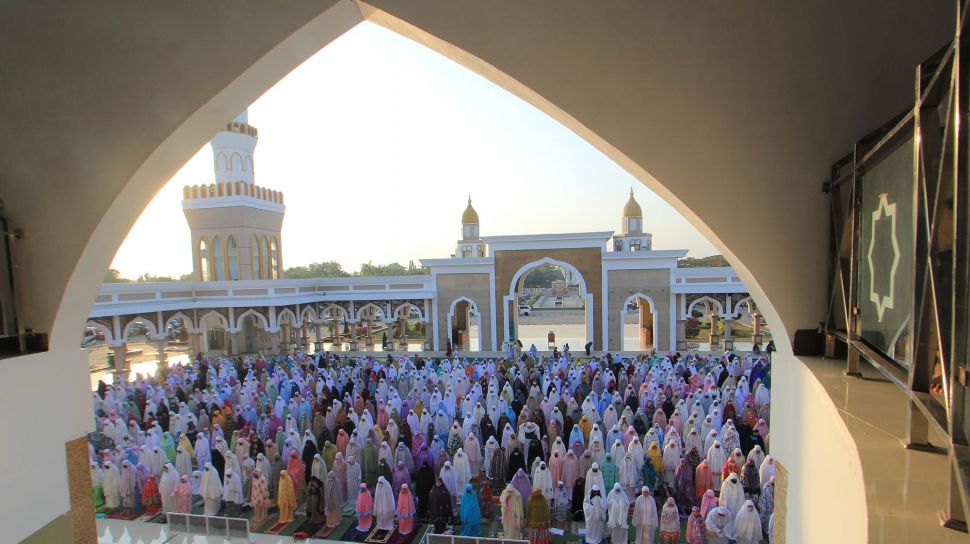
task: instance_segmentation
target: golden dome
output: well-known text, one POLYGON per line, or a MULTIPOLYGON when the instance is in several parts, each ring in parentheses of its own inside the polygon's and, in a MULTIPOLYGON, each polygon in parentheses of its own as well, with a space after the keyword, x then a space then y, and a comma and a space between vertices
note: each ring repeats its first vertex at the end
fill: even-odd
POLYGON ((469 195, 468 204, 462 215, 462 224, 479 224, 479 217, 476 211, 472 206, 470 197, 469 195))
POLYGON ((631 187, 629 200, 626 203, 623 208, 622 215, 623 218, 632 217, 642 217, 642 211, 640 206, 634 198, 632 189, 631 187))

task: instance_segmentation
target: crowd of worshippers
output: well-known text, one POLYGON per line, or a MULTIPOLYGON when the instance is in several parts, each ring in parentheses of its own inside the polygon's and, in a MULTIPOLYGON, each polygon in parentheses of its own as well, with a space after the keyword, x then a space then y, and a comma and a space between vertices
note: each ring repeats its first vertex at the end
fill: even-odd
POLYGON ((202 498, 205 515, 239 516, 250 510, 254 528, 270 519, 270 509, 278 511, 277 523, 292 521, 298 504, 304 503, 310 523, 335 527, 341 523, 344 504, 356 508, 356 528, 414 531, 416 523, 430 523, 439 534, 459 525, 461 535, 480 536, 482 521, 494 518, 496 495, 504 537, 548 544, 551 529, 583 521, 586 544, 627 544, 632 525, 636 543, 666 542, 754 544, 772 536, 775 463, 769 453, 770 361, 757 356, 681 354, 550 358, 526 352, 517 359, 423 359, 419 357, 350 358, 329 354, 228 359, 199 356, 190 364, 161 368, 156 376, 99 385, 93 396, 97 430, 89 438, 95 506, 153 513, 191 512, 194 497, 202 498))

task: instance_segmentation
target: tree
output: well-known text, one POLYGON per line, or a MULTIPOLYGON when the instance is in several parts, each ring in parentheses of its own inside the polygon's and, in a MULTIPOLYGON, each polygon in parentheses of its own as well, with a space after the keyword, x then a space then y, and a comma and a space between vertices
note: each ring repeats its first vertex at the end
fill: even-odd
POLYGON ((721 255, 712 255, 706 257, 696 258, 688 257, 678 260, 678 268, 692 268, 715 267, 723 267, 730 266, 726 259, 721 255))
POLYGON ((404 266, 398 263, 391 263, 387 265, 375 265, 369 261, 366 263, 362 263, 360 267, 359 276, 394 276, 407 275, 408 271, 404 266))
POLYGON ((136 279, 136 282, 174 282, 177 280, 170 276, 155 276, 149 273, 145 273, 140 276, 136 279))
POLYGON ((351 274, 343 270, 339 262, 334 260, 325 262, 315 262, 308 265, 288 268, 284 271, 284 278, 320 278, 349 277, 351 274))
POLYGON ((126 278, 122 278, 119 271, 110 267, 105 274, 104 283, 131 283, 131 280, 126 278))
POLYGON ((529 288, 550 288, 553 281, 562 280, 566 280, 561 268, 557 266, 549 264, 543 264, 529 272, 524 279, 524 287, 529 288))

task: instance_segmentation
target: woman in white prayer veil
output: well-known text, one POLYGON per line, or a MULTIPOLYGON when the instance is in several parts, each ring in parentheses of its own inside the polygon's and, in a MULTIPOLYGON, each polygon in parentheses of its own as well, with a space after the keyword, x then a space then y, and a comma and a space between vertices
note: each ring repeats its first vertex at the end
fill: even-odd
POLYGON ((622 460, 625 453, 624 445, 621 440, 617 440, 612 443, 612 446, 610 452, 613 459, 618 461, 622 460))
POLYGON ((627 494, 627 498, 632 502, 636 497, 636 491, 640 478, 640 466, 635 463, 632 454, 626 453, 620 458, 618 474, 620 483, 627 494))
POLYGON ((768 455, 761 464, 759 469, 760 479, 761 482, 767 482, 768 480, 776 475, 776 468, 774 460, 772 456, 768 455))
POLYGON ((102 481, 102 488, 105 499, 105 506, 112 508, 120 507, 122 496, 122 489, 120 472, 117 468, 110 460, 103 464, 102 481))
POLYGON ((158 478, 161 476, 162 469, 167 458, 159 446, 154 446, 151 451, 151 455, 149 459, 150 464, 148 466, 152 474, 158 478))
POLYGON ((591 436, 589 450, 593 458, 597 463, 601 463, 605 459, 606 453, 601 439, 599 435, 594 435, 591 430, 590 438, 591 436))
POLYGON ((452 505, 453 511, 457 504, 458 495, 458 490, 455 470, 452 466, 450 461, 446 461, 439 472, 439 477, 441 478, 444 485, 448 490, 452 500, 452 505))
POLYGON ((665 482, 673 482, 677 465, 681 458, 681 449, 677 440, 675 440, 667 443, 667 444, 663 451, 664 478, 665 482))
POLYGON ((510 438, 515 434, 513 429, 510 423, 506 423, 505 428, 504 426, 501 442, 501 446, 503 449, 507 449, 510 438))
POLYGON ((459 448, 454 456, 453 463, 456 486, 458 490, 464 490, 465 485, 469 483, 472 476, 469 460, 463 449, 459 448))
POLYGON ((501 449, 498 442, 494 436, 490 436, 485 445, 484 450, 484 455, 482 461, 483 467, 485 470, 487 477, 491 478, 495 477, 491 473, 491 463, 493 455, 501 449))
POLYGON ((554 487, 551 472, 545 462, 540 461, 533 472, 532 477, 533 482, 532 485, 533 490, 539 490, 545 497, 547 501, 551 501, 554 495, 554 487))
POLYGON ((561 458, 565 458, 567 448, 561 436, 557 436, 555 441, 550 449, 550 459, 552 455, 558 452, 561 458))
POLYGON ((760 544, 763 533, 759 514, 753 502, 749 500, 744 502, 736 516, 734 522, 734 531, 736 540, 738 544, 760 544))
POLYGON ((239 474, 232 470, 227 468, 222 497, 226 504, 228 514, 237 514, 239 508, 244 501, 244 495, 242 487, 242 482, 239 474))
POLYGON ((603 428, 608 429, 612 429, 616 424, 618 420, 618 415, 613 405, 611 403, 606 409, 603 415, 602 424, 603 422, 603 428))
POLYGON ((627 519, 630 502, 626 493, 622 488, 620 484, 616 483, 607 498, 608 516, 608 526, 610 530, 611 540, 612 544, 627 544, 629 532, 627 519))
POLYGON ((734 527, 734 518, 728 509, 723 507, 718 506, 710 510, 705 520, 706 535, 709 544, 727 544, 735 538, 734 527))
POLYGON ((360 490, 360 486, 362 482, 362 474, 361 465, 353 456, 348 456, 346 460, 347 466, 345 491, 341 496, 346 498, 347 503, 356 504, 357 496, 360 490))
POLYGON ((175 488, 180 482, 180 475, 171 463, 166 463, 163 468, 161 476, 158 482, 159 493, 161 497, 162 513, 165 514, 175 511, 175 500, 173 496, 173 492, 175 488))
POLYGON ((748 453, 746 459, 749 460, 753 460, 755 467, 760 468, 766 457, 760 445, 755 445, 748 453))
POLYGON ((605 500, 601 494, 601 489, 600 485, 595 485, 590 488, 583 505, 583 513, 585 518, 586 534, 583 544, 600 544, 603 540, 604 529, 607 518, 607 514, 608 508, 605 500))
POLYGON ((394 516, 396 508, 395 501, 391 487, 387 480, 383 477, 379 477, 377 481, 374 497, 373 512, 376 519, 378 529, 389 531, 394 530, 394 516))
POLYGON ((199 493, 204 501, 204 514, 207 516, 216 516, 221 508, 223 492, 223 487, 221 479, 212 463, 206 463, 200 481, 199 493))
POLYGON ((604 489, 605 485, 602 471, 599 468, 598 463, 594 462, 591 467, 587 472, 585 478, 585 484, 584 495, 588 496, 594 485, 600 489, 604 489))
POLYGON ((481 472, 483 459, 482 458, 482 449, 478 439, 474 434, 469 434, 466 438, 464 444, 464 450, 468 459, 471 471, 472 477, 476 476, 481 472))
POLYGON ((728 509, 731 513, 734 518, 740 510, 745 501, 744 491, 738 475, 734 473, 730 473, 727 478, 722 482, 719 495, 718 504, 728 509))
POLYGON ((708 434, 705 440, 704 447, 703 451, 708 451, 715 442, 719 442, 719 437, 716 431, 712 430, 708 434))
POLYGON ((642 486, 640 495, 637 496, 632 517, 632 523, 636 529, 635 544, 653 544, 657 528, 659 525, 659 520, 656 503, 653 497, 650 493, 648 487, 642 486))
POLYGON ((711 470, 712 476, 712 481, 713 489, 719 490, 721 486, 723 467, 727 460, 725 450, 718 441, 715 441, 707 452, 706 459, 711 470))
POLYGON ((311 477, 316 477, 324 482, 329 471, 325 461, 320 454, 315 454, 311 466, 311 477))
POLYGON ((192 471, 192 461, 190 456, 186 451, 183 446, 178 446, 176 456, 175 468, 180 475, 189 475, 192 471))

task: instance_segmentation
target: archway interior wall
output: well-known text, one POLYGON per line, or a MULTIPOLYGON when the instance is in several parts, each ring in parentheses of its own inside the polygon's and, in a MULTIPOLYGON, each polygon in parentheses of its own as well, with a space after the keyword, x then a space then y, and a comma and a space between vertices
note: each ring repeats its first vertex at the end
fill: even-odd
MULTIPOLYGON (((603 306, 602 287, 602 248, 564 248, 566 249, 508 250, 494 251, 496 294, 495 303, 497 322, 501 328, 506 321, 504 298, 509 295, 508 290, 516 274, 525 266, 542 259, 549 259, 566 263, 574 267, 585 281, 586 291, 583 295, 591 295, 593 303, 592 341, 596 350, 604 350, 602 332, 603 319, 600 310, 603 306)), ((505 338, 508 332, 503 330, 499 332, 499 338, 505 338)), ((508 316, 509 323, 514 320, 516 316, 508 316)), ((590 308, 586 308, 587 316, 590 308)))
POLYGON ((435 274, 435 285, 437 292, 437 300, 435 304, 436 326, 436 332, 435 336, 438 350, 445 350, 450 331, 448 331, 448 314, 453 301, 462 297, 473 300, 479 312, 479 319, 481 335, 480 344, 482 350, 492 350, 496 348, 491 332, 491 324, 493 317, 493 307, 490 302, 491 292, 491 279, 489 274, 481 273, 443 274, 435 274))
POLYGON ((650 297, 654 303, 653 313, 656 331, 654 344, 658 352, 667 351, 673 348, 671 341, 673 328, 670 289, 670 270, 665 268, 648 270, 608 270, 608 292, 607 296, 608 308, 607 335, 610 351, 622 350, 621 339, 621 329, 623 325, 621 314, 630 296, 640 293, 650 297))

